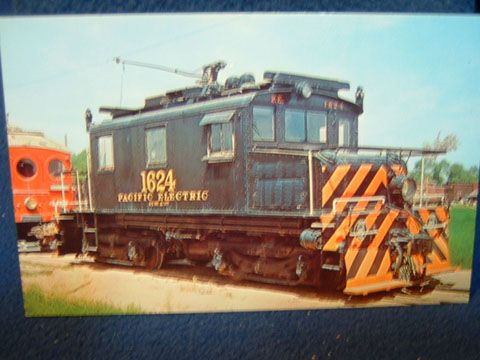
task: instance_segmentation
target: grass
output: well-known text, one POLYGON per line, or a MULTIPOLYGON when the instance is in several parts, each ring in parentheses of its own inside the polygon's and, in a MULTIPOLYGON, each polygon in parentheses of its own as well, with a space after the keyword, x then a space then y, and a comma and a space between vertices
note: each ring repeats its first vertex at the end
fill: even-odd
POLYGON ((452 206, 450 210, 449 237, 449 241, 451 260, 452 265, 454 265, 470 269, 472 265, 473 249, 475 232, 476 212, 476 208, 461 206, 452 206))
POLYGON ((121 309, 108 304, 95 301, 91 301, 71 299, 67 299, 61 296, 46 294, 37 286, 31 286, 24 291, 24 306, 26 316, 31 317, 66 316, 114 315, 139 314, 143 313, 139 308, 133 305, 129 305, 126 309, 121 309))

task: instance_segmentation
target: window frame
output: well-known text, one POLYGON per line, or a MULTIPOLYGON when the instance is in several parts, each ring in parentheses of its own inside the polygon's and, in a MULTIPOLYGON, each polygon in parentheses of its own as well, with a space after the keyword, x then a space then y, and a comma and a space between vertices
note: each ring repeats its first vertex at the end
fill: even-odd
POLYGON ((150 169, 155 168, 163 168, 167 166, 168 160, 168 155, 167 132, 167 124, 155 124, 144 128, 144 136, 145 164, 146 168, 150 169), (165 157, 164 161, 158 162, 149 162, 149 153, 147 137, 147 132, 152 131, 159 130, 164 128, 164 137, 165 157))
POLYGON ((207 146, 207 158, 222 157, 233 157, 235 153, 235 135, 233 118, 227 122, 222 123, 210 124, 208 125, 207 146), (212 149, 212 142, 213 126, 220 126, 220 150, 214 151, 212 149), (225 150, 225 141, 224 126, 227 124, 229 124, 231 128, 231 149, 225 150))
POLYGON ((283 140, 285 143, 292 144, 328 145, 328 116, 327 112, 317 109, 302 108, 292 107, 286 107, 283 113, 283 128, 284 126, 283 140), (286 115, 289 110, 303 112, 303 120, 304 132, 305 136, 303 141, 299 141, 291 140, 287 139, 287 128, 286 115), (325 137, 324 141, 321 141, 320 136, 318 141, 310 141, 309 139, 308 118, 309 114, 318 114, 323 115, 324 119, 325 137))
POLYGON ((337 128, 338 137, 337 135, 338 140, 337 145, 343 147, 351 147, 352 145, 351 137, 352 125, 352 121, 348 118, 342 117, 338 117, 337 122, 338 125, 337 128), (347 139, 348 139, 347 143, 343 142, 343 139, 342 140, 343 143, 341 145, 340 128, 341 124, 346 124, 347 134, 347 139))
POLYGON ((38 173, 38 166, 36 162, 31 158, 24 157, 20 157, 16 162, 15 167, 16 172, 20 177, 22 179, 26 181, 30 181, 36 178, 38 173), (21 161, 27 163, 33 167, 33 174, 30 176, 26 176, 19 171, 18 167, 21 161))
MULTIPOLYGON (((305 117, 306 137, 306 143, 309 144, 314 144, 327 145, 328 143, 328 115, 326 111, 316 110, 308 110, 307 108, 305 117), (308 123, 308 116, 309 112, 311 114, 320 114, 324 116, 324 118, 325 138, 323 142, 320 137, 320 132, 319 135, 319 140, 317 141, 309 141, 308 136, 309 138, 308 123)), ((319 129, 319 130, 323 127, 320 127, 319 129)))
POLYGON ((276 142, 277 138, 276 133, 275 118, 276 120, 276 107, 271 105, 260 104, 256 104, 252 106, 252 133, 251 131, 252 137, 252 141, 258 143, 272 143, 276 142), (257 108, 270 109, 271 111, 271 122, 272 138, 270 139, 255 139, 256 134, 254 129, 255 121, 255 109, 257 108))
POLYGON ((307 133, 307 128, 306 111, 305 109, 292 107, 287 107, 289 108, 285 108, 285 110, 283 114, 284 130, 284 140, 286 143, 303 144, 307 143, 308 134, 307 133), (304 135, 303 140, 299 140, 299 141, 287 139, 287 112, 290 111, 300 113, 304 114, 303 115, 303 131, 304 135))
POLYGON ((59 159, 59 158, 54 156, 54 157, 49 158, 46 163, 48 175, 49 175, 51 179, 58 180, 62 179, 61 178, 61 174, 66 172, 66 166, 63 160, 59 159), (50 166, 54 161, 58 161, 61 165, 62 169, 58 175, 59 176, 55 176, 50 170, 50 166))
POLYGON ((109 173, 114 171, 115 167, 115 163, 114 144, 114 138, 113 133, 109 133, 109 134, 98 135, 96 138, 97 157, 96 162, 97 160, 97 172, 100 173, 109 173), (109 138, 107 137, 111 138, 111 154, 112 162, 111 167, 106 167, 100 166, 100 139, 103 138, 109 138))

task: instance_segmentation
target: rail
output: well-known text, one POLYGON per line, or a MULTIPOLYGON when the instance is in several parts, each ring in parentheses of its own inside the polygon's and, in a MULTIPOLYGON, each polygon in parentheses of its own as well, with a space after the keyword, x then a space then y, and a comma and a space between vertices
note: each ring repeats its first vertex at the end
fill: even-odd
POLYGON ((362 196, 364 197, 359 197, 339 198, 335 198, 333 201, 333 207, 332 212, 336 214, 337 210, 338 203, 357 203, 364 202, 368 203, 375 202, 375 203, 379 202, 383 205, 386 201, 385 196, 362 196))
POLYGON ((440 205, 446 205, 446 199, 445 195, 441 194, 419 194, 421 195, 416 195, 413 199, 413 207, 414 209, 423 208, 434 208, 440 205))
POLYGON ((55 188, 56 191, 61 191, 61 200, 54 201, 50 203, 54 208, 54 213, 56 218, 62 214, 73 212, 81 212, 87 210, 92 211, 93 208, 92 203, 91 187, 88 174, 80 173, 77 171, 65 171, 65 170, 60 173, 60 185, 55 188), (71 197, 68 193, 68 191, 73 191, 75 195, 75 199, 74 201, 66 199, 71 197))

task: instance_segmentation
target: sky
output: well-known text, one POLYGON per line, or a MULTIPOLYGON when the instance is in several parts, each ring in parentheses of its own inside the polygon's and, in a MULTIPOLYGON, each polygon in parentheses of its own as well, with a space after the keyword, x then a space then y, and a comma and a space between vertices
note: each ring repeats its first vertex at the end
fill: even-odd
POLYGON ((221 83, 229 76, 251 72, 259 82, 265 71, 282 71, 350 82, 350 91, 340 94, 352 100, 357 86, 363 86, 365 93, 364 112, 359 119, 359 145, 419 147, 441 135, 454 134, 459 138, 459 148, 445 156, 448 161, 461 163, 468 167, 480 164, 480 18, 474 16, 337 14, 219 14, 80 16, 0 17, 0 46, 5 104, 9 124, 31 130, 42 130, 48 137, 63 143, 66 134, 69 148, 76 153, 86 147, 84 116, 86 108, 92 109, 94 122, 99 122, 109 115, 97 113, 100 106, 143 107, 144 99, 174 89, 193 85, 194 79, 147 68, 116 64, 114 58, 157 64, 189 71, 200 71, 202 65, 218 60, 225 60, 228 66, 218 75, 221 83))

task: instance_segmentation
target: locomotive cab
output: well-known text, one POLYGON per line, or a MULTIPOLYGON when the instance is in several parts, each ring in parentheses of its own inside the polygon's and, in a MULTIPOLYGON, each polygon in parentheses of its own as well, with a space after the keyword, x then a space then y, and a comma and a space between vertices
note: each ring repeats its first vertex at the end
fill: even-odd
POLYGON ((338 91, 349 89, 349 84, 330 80, 319 79, 289 74, 267 72, 264 77, 271 83, 269 91, 257 95, 252 103, 246 130, 248 135, 246 146, 249 150, 247 169, 250 176, 249 183, 255 189, 248 194, 254 209, 307 212, 311 215, 321 212, 323 207, 317 194, 320 190, 322 179, 322 166, 316 156, 329 149, 355 149, 358 145, 358 116, 363 112, 363 93, 358 94, 357 104, 341 99, 338 95, 338 91))
POLYGON ((317 150, 336 147, 355 148, 358 144, 358 117, 363 111, 363 92, 358 94, 357 103, 352 103, 339 97, 338 92, 349 89, 349 84, 336 81, 312 78, 290 74, 266 72, 263 77, 271 84, 268 92, 258 94, 252 103, 252 146, 261 147, 292 149, 310 149, 317 150))

